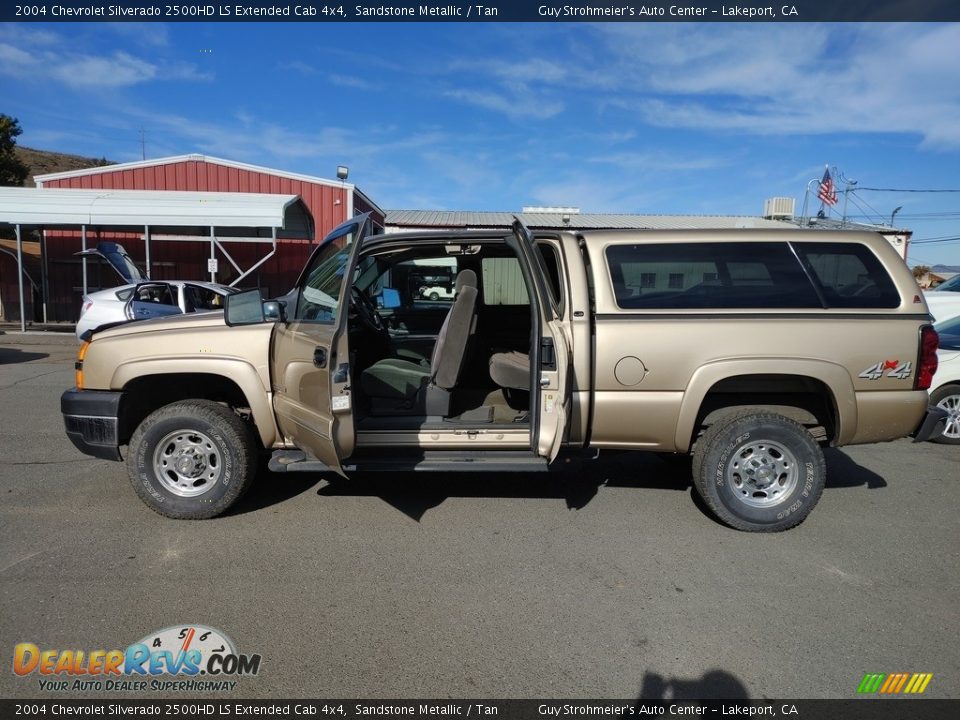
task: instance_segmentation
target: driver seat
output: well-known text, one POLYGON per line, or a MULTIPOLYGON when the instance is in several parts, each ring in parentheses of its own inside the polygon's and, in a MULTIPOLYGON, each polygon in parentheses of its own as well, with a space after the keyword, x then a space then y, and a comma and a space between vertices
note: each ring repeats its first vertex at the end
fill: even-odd
POLYGON ((372 413, 376 415, 396 415, 445 416, 449 413, 451 393, 458 381, 469 338, 474 333, 476 322, 477 279, 475 271, 466 269, 458 274, 455 283, 455 299, 441 327, 429 365, 396 358, 389 358, 378 361, 361 373, 361 387, 369 399, 372 413))

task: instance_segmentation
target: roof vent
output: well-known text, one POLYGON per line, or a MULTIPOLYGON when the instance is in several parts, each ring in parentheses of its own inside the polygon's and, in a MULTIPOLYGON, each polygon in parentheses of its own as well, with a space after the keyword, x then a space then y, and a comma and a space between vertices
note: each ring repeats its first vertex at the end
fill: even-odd
POLYGON ((579 214, 581 209, 576 207, 550 206, 525 206, 521 209, 523 213, 542 213, 569 214, 579 214))
POLYGON ((795 212, 795 199, 791 197, 775 197, 764 200, 764 208, 763 217, 767 219, 793 219, 795 212))

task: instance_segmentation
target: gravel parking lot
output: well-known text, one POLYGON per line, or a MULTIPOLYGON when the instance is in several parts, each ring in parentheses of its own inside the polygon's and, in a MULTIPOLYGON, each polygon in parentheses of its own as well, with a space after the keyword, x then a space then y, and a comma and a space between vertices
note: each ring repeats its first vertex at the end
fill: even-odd
POLYGON ((72 383, 73 337, 0 334, 0 647, 7 669, 0 673, 0 697, 43 697, 35 675, 20 679, 9 670, 14 644, 29 641, 43 648, 119 649, 166 626, 196 622, 222 629, 243 652, 263 655, 260 675, 243 679, 234 695, 248 697, 338 697, 852 698, 865 672, 931 672, 928 697, 960 698, 960 568, 957 488, 960 483, 960 447, 902 442, 829 451, 830 479, 819 506, 804 524, 786 533, 766 536, 737 533, 714 522, 694 498, 682 468, 645 455, 620 455, 567 476, 366 476, 349 481, 323 475, 261 475, 252 493, 227 518, 181 523, 152 514, 133 494, 123 465, 82 456, 64 437, 58 397, 72 383))

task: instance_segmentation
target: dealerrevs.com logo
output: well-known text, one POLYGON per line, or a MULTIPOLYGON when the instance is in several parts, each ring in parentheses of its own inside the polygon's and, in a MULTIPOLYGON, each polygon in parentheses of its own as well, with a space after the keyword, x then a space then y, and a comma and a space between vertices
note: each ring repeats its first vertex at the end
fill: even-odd
POLYGON ((194 624, 168 627, 147 636, 123 650, 41 649, 37 644, 29 642, 18 643, 14 649, 13 672, 20 677, 38 676, 39 689, 43 691, 106 691, 110 692, 177 691, 229 691, 235 688, 239 677, 258 675, 262 655, 238 653, 232 640, 221 631, 202 625, 194 624))

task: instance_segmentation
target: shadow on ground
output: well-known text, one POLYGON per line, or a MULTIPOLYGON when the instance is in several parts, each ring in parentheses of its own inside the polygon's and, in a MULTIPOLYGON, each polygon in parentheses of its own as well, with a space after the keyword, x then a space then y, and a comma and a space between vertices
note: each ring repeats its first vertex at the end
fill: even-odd
POLYGON ((578 470, 556 473, 516 473, 490 475, 479 473, 441 474, 416 474, 364 473, 345 480, 336 476, 317 494, 328 496, 376 496, 418 522, 428 510, 438 506, 449 497, 476 497, 562 499, 570 510, 579 510, 589 504, 602 486, 673 489, 684 490, 691 485, 687 472, 673 463, 667 463, 650 454, 626 453, 602 460, 585 462, 578 470))
POLYGON ((9 364, 17 364, 42 359, 49 357, 48 353, 41 353, 24 351, 11 347, 0 347, 0 365, 9 364))
POLYGON ((656 673, 650 672, 645 673, 637 701, 666 700, 710 700, 714 699, 735 700, 750 699, 746 686, 734 675, 724 670, 710 670, 701 677, 693 679, 665 678, 656 673))
POLYGON ((826 489, 844 488, 865 486, 870 489, 886 488, 888 484, 884 478, 876 473, 858 464, 841 450, 834 448, 827 448, 824 452, 827 469, 826 489))
MULTIPOLYGON (((576 511, 587 506, 597 494, 601 486, 642 489, 651 488, 689 492, 695 505, 703 515, 718 522, 692 486, 690 461, 687 456, 662 456, 651 453, 627 452, 607 455, 595 461, 585 461, 579 469, 556 473, 503 473, 499 474, 469 473, 440 474, 402 472, 358 473, 345 478, 333 473, 270 473, 264 461, 260 466, 257 481, 241 502, 227 514, 234 515, 257 511, 282 503, 307 491, 323 481, 316 494, 322 497, 377 497, 419 523, 428 510, 438 507, 449 497, 477 497, 555 499, 564 500, 568 509, 576 511)), ((882 488, 888 484, 881 476, 859 465, 841 451, 829 448, 826 452, 828 473, 827 488, 867 487, 882 488)))

